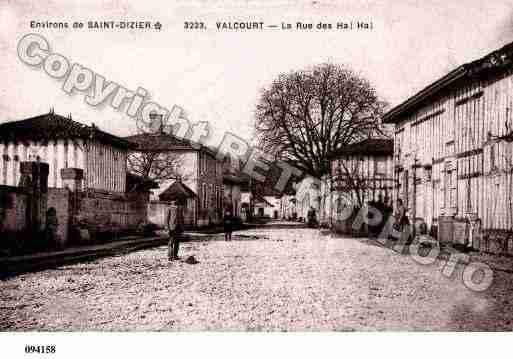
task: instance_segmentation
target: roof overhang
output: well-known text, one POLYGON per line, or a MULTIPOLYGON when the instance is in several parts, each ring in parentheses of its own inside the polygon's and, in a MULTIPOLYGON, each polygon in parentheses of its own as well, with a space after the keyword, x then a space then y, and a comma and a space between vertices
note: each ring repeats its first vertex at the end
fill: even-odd
POLYGON ((400 121, 402 116, 410 112, 411 111, 424 101, 436 94, 448 86, 461 79, 467 74, 466 66, 460 66, 417 93, 404 102, 398 105, 383 115, 383 123, 396 123, 400 121))

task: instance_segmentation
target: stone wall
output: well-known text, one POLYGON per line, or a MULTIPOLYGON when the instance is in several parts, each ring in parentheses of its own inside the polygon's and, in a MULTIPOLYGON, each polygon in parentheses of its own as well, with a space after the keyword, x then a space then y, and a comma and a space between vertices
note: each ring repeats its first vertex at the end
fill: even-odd
POLYGON ((109 233, 114 234, 139 230, 142 224, 147 223, 148 209, 148 193, 108 193, 93 191, 72 191, 66 188, 62 189, 53 188, 48 191, 48 208, 52 207, 56 209, 58 221, 58 230, 59 242, 62 247, 75 243, 80 242, 80 238, 76 238, 79 229, 87 229, 91 237, 95 238, 96 235, 109 233))
POLYGON ((48 199, 47 203, 48 209, 52 208, 56 209, 58 225, 57 230, 57 238, 59 247, 63 247, 67 245, 68 239, 69 229, 71 197, 71 193, 68 189, 64 188, 49 188, 48 193, 48 199))
POLYGON ((0 231, 20 231, 25 229, 27 224, 26 217, 26 212, 28 201, 28 194, 18 187, 10 186, 0 185, 0 231))
POLYGON ((79 221, 84 221, 88 223, 100 225, 112 225, 123 228, 135 228, 142 222, 147 221, 147 215, 148 193, 132 193, 128 194, 120 193, 108 193, 89 191, 79 193, 78 214, 79 221))
POLYGON ((482 251, 496 254, 513 255, 513 231, 503 230, 484 230, 481 234, 477 243, 478 245, 478 250, 482 251))
POLYGON ((81 238, 78 234, 86 231, 88 239, 102 233, 118 234, 139 230, 148 220, 148 212, 149 192, 118 193, 112 192, 101 192, 93 190, 82 191, 83 170, 74 168, 67 168, 60 171, 64 188, 47 188, 48 164, 36 162, 21 162, 20 167, 20 187, 0 185, 0 251, 9 254, 31 251, 47 250, 55 247, 60 248, 81 242, 81 238), (51 210, 55 210, 57 223, 55 223, 53 217, 48 214, 51 210), (48 231, 56 225, 56 231, 48 231))
MULTIPOLYGON (((162 228, 167 228, 166 218, 167 219, 168 210, 172 204, 171 202, 161 201, 150 201, 148 205, 148 211, 147 215, 148 221, 162 228)), ((194 228, 195 224, 195 211, 196 199, 189 198, 183 212, 184 220, 184 225, 186 229, 194 228)))
POLYGON ((45 226, 47 202, 47 188, 48 166, 46 163, 34 162, 20 162, 19 187, 0 185, 0 254, 12 254, 20 253, 26 250, 35 250, 45 245, 45 226))

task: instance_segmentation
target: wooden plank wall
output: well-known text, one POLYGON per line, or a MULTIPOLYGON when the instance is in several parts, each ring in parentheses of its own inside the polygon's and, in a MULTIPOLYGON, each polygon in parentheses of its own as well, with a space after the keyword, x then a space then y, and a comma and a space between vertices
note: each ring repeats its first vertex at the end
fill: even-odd
POLYGON ((127 151, 97 142, 91 142, 87 145, 86 158, 85 179, 86 187, 94 189, 116 192, 125 192, 126 186, 126 163, 127 151))
MULTIPOLYGON (((492 80, 485 80, 474 79, 460 84, 442 97, 429 103, 414 113, 404 118, 402 122, 396 126, 395 139, 395 155, 401 150, 401 157, 394 156, 395 164, 402 165, 405 170, 409 170, 409 194, 412 195, 413 181, 411 168, 414 156, 420 165, 432 162, 432 177, 430 183, 423 178, 416 186, 416 217, 435 218, 445 213, 450 213, 450 204, 443 201, 445 184, 444 169, 447 161, 451 162, 457 173, 456 217, 465 217, 468 211, 477 212, 485 229, 498 229, 511 230, 513 226, 512 172, 513 166, 513 144, 505 141, 489 141, 488 132, 495 136, 504 136, 513 129, 513 76, 511 71, 492 80), (492 169, 492 155, 496 166, 492 169)), ((394 191, 395 197, 402 197, 405 181, 401 172, 396 174, 396 178, 401 184, 401 189, 394 191)), ((416 168, 416 177, 423 172, 422 168, 416 168)))

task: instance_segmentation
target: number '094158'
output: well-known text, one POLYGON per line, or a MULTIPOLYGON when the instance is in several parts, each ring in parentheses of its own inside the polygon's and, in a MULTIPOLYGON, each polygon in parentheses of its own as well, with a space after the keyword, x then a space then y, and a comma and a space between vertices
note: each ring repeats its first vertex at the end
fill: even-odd
POLYGON ((52 354, 56 352, 56 346, 54 345, 45 345, 47 346, 39 345, 26 345, 25 348, 25 352, 31 354, 29 353, 48 354, 52 354))

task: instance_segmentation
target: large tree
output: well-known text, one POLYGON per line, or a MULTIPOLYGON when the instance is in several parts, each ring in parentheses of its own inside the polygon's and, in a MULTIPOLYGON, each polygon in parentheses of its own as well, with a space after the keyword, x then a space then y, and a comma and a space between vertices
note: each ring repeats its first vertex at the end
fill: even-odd
MULTIPOLYGON (((180 170, 183 165, 183 159, 177 152, 171 150, 176 141, 182 144, 183 140, 178 139, 170 134, 164 133, 162 125, 160 125, 160 130, 156 132, 145 123, 138 123, 138 134, 127 138, 138 145, 137 149, 128 153, 127 162, 128 171, 141 177, 145 180, 147 180, 159 183, 169 180, 185 179, 183 174, 180 170)), ((149 117, 157 123, 162 124, 162 116, 157 114, 149 117)))
POLYGON ((326 63, 303 70, 280 75, 271 85, 262 90, 255 112, 255 128, 259 144, 266 152, 271 153, 277 158, 285 159, 294 163, 297 167, 318 178, 330 173, 330 157, 344 146, 381 133, 380 121, 385 105, 378 97, 375 90, 367 80, 346 67, 330 63, 326 63))
POLYGON ((148 150, 143 152, 134 151, 128 154, 127 160, 128 170, 132 173, 140 176, 145 180, 150 180, 159 183, 168 180, 177 179, 184 179, 182 174, 179 170, 182 165, 182 160, 180 156, 175 153, 160 151, 157 150, 153 151, 148 150))

